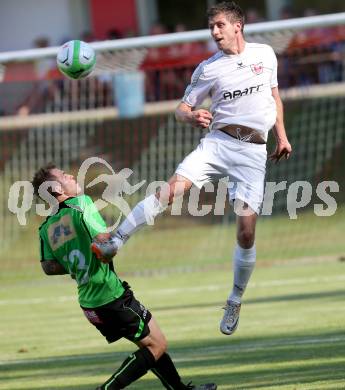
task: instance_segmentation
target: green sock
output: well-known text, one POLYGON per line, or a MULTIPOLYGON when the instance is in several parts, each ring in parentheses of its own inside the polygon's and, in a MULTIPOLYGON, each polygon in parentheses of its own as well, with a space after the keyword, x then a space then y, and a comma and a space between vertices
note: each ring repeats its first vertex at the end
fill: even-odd
POLYGON ((186 385, 183 384, 174 364, 172 360, 168 354, 164 353, 156 362, 154 366, 151 370, 160 380, 165 388, 171 390, 181 390, 186 389, 186 385))
POLYGON ((155 363, 154 357, 148 348, 145 347, 140 349, 134 353, 129 356, 122 364, 120 368, 103 384, 99 388, 99 390, 116 390, 124 388, 141 377, 147 373, 147 371, 153 367, 155 363))

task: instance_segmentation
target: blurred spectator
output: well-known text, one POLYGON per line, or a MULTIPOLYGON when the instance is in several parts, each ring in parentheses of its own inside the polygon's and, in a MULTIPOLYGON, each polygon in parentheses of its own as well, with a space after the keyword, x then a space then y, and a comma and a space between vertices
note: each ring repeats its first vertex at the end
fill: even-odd
MULTIPOLYGON (((55 67, 55 59, 49 58, 45 58, 35 62, 35 65, 36 73, 39 79, 43 79, 51 69, 55 67)), ((50 46, 50 43, 49 38, 43 36, 38 38, 34 41, 34 47, 37 48, 45 48, 50 46)))
MULTIPOLYGON (((158 68, 160 68, 160 61, 168 56, 169 47, 151 47, 148 51, 145 61, 146 66, 149 68, 146 72, 146 90, 147 100, 154 101, 161 100, 162 96, 162 71, 158 68)), ((168 32, 166 27, 162 23, 157 22, 151 26, 149 33, 151 35, 157 35, 164 34, 168 32)))
MULTIPOLYGON (((298 85, 307 85, 321 83, 327 83, 341 81, 343 78, 344 64, 343 66, 344 50, 344 35, 338 34, 339 28, 335 26, 333 27, 318 27, 310 28, 306 30, 302 30, 296 33, 289 48, 290 53, 297 57, 296 62, 295 73, 299 75, 296 81, 298 85)), ((316 9, 308 8, 303 13, 304 16, 315 16, 317 13, 316 9)))
MULTIPOLYGON (((17 112, 18 115, 27 115, 34 112, 40 112, 47 99, 54 93, 55 89, 54 83, 49 80, 50 74, 56 67, 55 59, 49 58, 45 58, 37 60, 33 63, 34 69, 33 81, 28 80, 27 84, 31 84, 32 86, 29 93, 25 97, 24 101, 19 106, 17 112)), ((49 38, 44 36, 36 38, 33 44, 34 48, 44 48, 50 46, 49 38)))
MULTIPOLYGON (((170 49, 166 47, 161 47, 155 48, 157 47, 153 47, 149 49, 147 56, 147 60, 151 61, 155 61, 159 60, 162 56, 166 55, 166 51, 170 49)), ((166 27, 162 24, 160 23, 156 23, 151 26, 149 33, 149 35, 156 35, 165 34, 168 32, 166 27)))
POLYGON ((107 37, 106 39, 112 40, 119 39, 123 38, 121 31, 115 28, 113 28, 107 32, 107 37))
MULTIPOLYGON (((178 58, 192 56, 200 53, 204 51, 205 51, 205 47, 203 43, 199 42, 183 42, 185 43, 175 44, 170 46, 169 51, 169 56, 174 57, 180 57, 178 58)), ((175 32, 184 32, 186 31, 186 27, 184 24, 180 23, 175 26, 174 31, 175 32)))
POLYGON ((34 47, 39 48, 49 47, 49 38, 44 36, 42 36, 35 39, 33 45, 34 47))
POLYGON ((308 9, 304 10, 303 15, 305 17, 315 16, 319 13, 314 9, 310 8, 306 8, 308 9))
MULTIPOLYGON (((169 91, 168 99, 177 99, 183 94, 186 84, 189 84, 192 73, 192 66, 200 61, 200 56, 205 56, 207 51, 206 45, 202 42, 183 42, 185 43, 175 44, 170 46, 168 56, 169 54, 169 61, 174 67, 171 72, 165 71, 165 77, 164 82, 166 91, 169 91)), ((186 27, 183 23, 175 25, 174 32, 178 33, 186 31, 186 27)))
POLYGON ((250 8, 246 10, 246 15, 245 19, 247 24, 254 23, 263 22, 265 19, 260 15, 259 11, 255 8, 250 8))
POLYGON ((97 40, 93 33, 90 31, 85 31, 81 34, 80 39, 81 40, 85 42, 92 42, 97 40))
MULTIPOLYGON (((97 91, 97 95, 100 101, 104 103, 104 106, 115 100, 114 95, 113 89, 114 79, 114 69, 112 69, 112 64, 107 65, 109 66, 106 65, 104 71, 94 77, 94 87, 97 91)), ((123 38, 121 31, 115 28, 111 28, 113 29, 108 30, 106 34, 106 40, 114 40, 123 38)), ((98 53, 98 63, 105 61, 106 64, 108 63, 110 57, 107 58, 107 54, 103 57, 102 53, 98 53)))
POLYGON ((151 35, 156 35, 163 34, 168 32, 166 27, 161 23, 159 22, 155 22, 151 27, 149 33, 151 35))
MULTIPOLYGON (((323 83, 338 82, 342 81, 344 72, 345 45, 345 41, 335 41, 335 40, 323 48, 324 51, 319 58, 316 57, 318 61, 318 75, 319 83, 323 83)), ((333 28, 331 34, 332 32, 334 37, 336 33, 336 28, 333 28)))
POLYGON ((280 19, 290 19, 295 17, 295 14, 292 7, 288 5, 284 6, 280 9, 279 18, 280 19))
MULTIPOLYGON (((150 48, 145 61, 144 67, 147 75, 146 79, 147 83, 146 88, 148 100, 153 101, 159 100, 174 99, 180 97, 184 90, 185 85, 190 81, 190 77, 195 64, 200 62, 200 56, 206 57, 206 49, 204 44, 199 42, 186 42, 184 43, 177 43, 169 46, 157 48, 150 48)), ((168 32, 167 28, 159 23, 151 27, 150 33, 154 35, 168 32)), ((186 26, 180 22, 173 29, 174 34, 186 31, 186 26)))
POLYGON ((126 30, 123 34, 123 38, 130 38, 138 36, 137 32, 131 29, 130 30, 126 30))

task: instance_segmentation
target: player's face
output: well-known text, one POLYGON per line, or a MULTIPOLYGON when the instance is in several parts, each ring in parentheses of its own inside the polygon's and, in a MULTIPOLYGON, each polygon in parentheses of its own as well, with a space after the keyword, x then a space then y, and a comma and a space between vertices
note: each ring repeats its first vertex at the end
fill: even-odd
POLYGON ((220 13, 213 17, 209 19, 209 27, 212 37, 217 45, 218 49, 223 51, 227 54, 231 54, 236 42, 237 34, 241 32, 241 22, 236 22, 232 23, 230 20, 230 17, 223 13, 220 13))
POLYGON ((55 177, 57 182, 60 183, 63 194, 67 196, 77 196, 81 191, 80 185, 77 182, 73 175, 65 173, 65 172, 59 169, 55 168, 50 171, 53 176, 55 177))

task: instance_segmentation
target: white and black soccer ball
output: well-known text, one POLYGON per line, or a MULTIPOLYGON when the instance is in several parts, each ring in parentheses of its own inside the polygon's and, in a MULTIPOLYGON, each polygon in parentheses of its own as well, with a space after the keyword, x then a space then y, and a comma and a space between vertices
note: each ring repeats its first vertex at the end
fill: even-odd
POLYGON ((60 47, 58 51, 57 58, 57 64, 58 68, 62 73, 70 78, 75 79, 79 79, 83 78, 87 76, 91 73, 95 66, 96 62, 96 56, 95 52, 91 46, 87 43, 79 40, 72 40, 67 42, 60 47))

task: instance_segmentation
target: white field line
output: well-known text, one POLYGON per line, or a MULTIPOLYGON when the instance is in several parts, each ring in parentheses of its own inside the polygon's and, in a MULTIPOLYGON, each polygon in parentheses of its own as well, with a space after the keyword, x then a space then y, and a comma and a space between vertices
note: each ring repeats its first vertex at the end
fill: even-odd
MULTIPOLYGON (((207 355, 209 358, 211 354, 217 355, 220 353, 232 352, 230 353, 256 351, 269 348, 277 348, 295 346, 299 345, 332 344, 341 343, 345 342, 345 336, 331 337, 324 336, 326 337, 310 337, 300 338, 278 339, 270 341, 244 342, 236 345, 230 344, 221 346, 192 348, 188 351, 181 351, 183 352, 174 351, 174 361, 182 362, 195 361, 195 356, 203 356, 207 355)), ((0 365, 12 366, 16 366, 34 364, 38 364, 61 363, 71 361, 79 361, 102 360, 106 357, 109 358, 109 353, 100 353, 90 356, 86 356, 82 355, 78 356, 70 356, 30 359, 23 359, 12 361, 0 361, 0 365)), ((126 352, 114 352, 114 356, 116 355, 120 356, 126 355, 126 352)))
MULTIPOLYGON (((321 283, 328 283, 345 281, 345 275, 339 275, 335 276, 302 278, 290 279, 280 279, 262 282, 254 282, 250 283, 251 288, 264 288, 274 286, 282 286, 305 285, 321 283)), ((68 296, 59 296, 48 298, 39 298, 17 299, 0 300, 0 306, 13 305, 27 305, 47 303, 62 303, 76 300, 76 295, 70 295, 68 296)), ((204 285, 196 287, 184 287, 183 289, 183 293, 192 292, 219 291, 230 286, 227 284, 212 284, 208 285, 204 285)), ((152 291, 154 292, 147 291, 144 295, 174 295, 182 291, 182 288, 163 288, 152 291)))
POLYGON ((1 306, 8 305, 25 305, 30 304, 30 305, 34 304, 51 303, 49 302, 56 303, 61 303, 69 301, 73 301, 76 300, 76 295, 73 295, 69 296, 60 296, 49 298, 36 298, 20 299, 16 299, 0 300, 0 304, 1 306))

